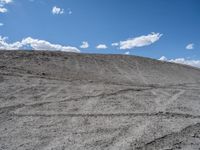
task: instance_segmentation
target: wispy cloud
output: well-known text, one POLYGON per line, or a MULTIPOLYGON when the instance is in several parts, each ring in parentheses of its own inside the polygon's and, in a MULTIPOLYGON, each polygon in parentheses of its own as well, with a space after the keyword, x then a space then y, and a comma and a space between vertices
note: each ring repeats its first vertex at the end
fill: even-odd
POLYGON ((113 43, 110 45, 115 47, 119 45, 119 43, 113 43))
POLYGON ((200 60, 194 60, 182 58, 170 59, 168 59, 164 56, 163 56, 158 60, 164 61, 177 63, 182 64, 184 64, 196 67, 200 68, 200 60))
POLYGON ((194 45, 195 44, 192 43, 188 44, 185 48, 189 50, 190 50, 194 49, 194 45))
POLYGON ((0 13, 5 13, 9 11, 7 10, 9 9, 5 8, 5 4, 6 5, 13 2, 12 0, 0 0, 0 13))
POLYGON ((74 52, 80 52, 80 50, 78 48, 70 46, 65 46, 58 44, 53 44, 47 41, 43 40, 36 39, 29 37, 26 38, 20 41, 14 42, 15 43, 10 43, 6 42, 7 38, 5 37, 1 37, 0 35, 0 49, 7 50, 12 50, 23 49, 29 47, 34 50, 42 50, 57 51, 74 52))
POLYGON ((5 4, 11 3, 13 1, 11 0, 0 0, 0 3, 5 4))
POLYGON ((83 41, 81 46, 79 47, 82 48, 84 49, 89 47, 89 43, 87 41, 83 41))
POLYGON ((64 9, 60 8, 56 6, 55 5, 52 9, 52 14, 57 15, 65 14, 64 13, 64 9))
POLYGON ((100 44, 95 47, 98 49, 106 49, 108 47, 104 44, 100 44))
POLYGON ((157 41, 161 38, 162 34, 158 33, 151 33, 151 34, 139 36, 140 37, 130 38, 124 41, 120 41, 119 44, 120 47, 118 48, 123 49, 132 49, 137 47, 141 47, 145 46, 150 45, 157 41))
POLYGON ((4 26, 4 24, 2 23, 0 23, 0 26, 4 26))
POLYGON ((70 9, 68 9, 68 14, 71 15, 72 14, 72 10, 70 9))

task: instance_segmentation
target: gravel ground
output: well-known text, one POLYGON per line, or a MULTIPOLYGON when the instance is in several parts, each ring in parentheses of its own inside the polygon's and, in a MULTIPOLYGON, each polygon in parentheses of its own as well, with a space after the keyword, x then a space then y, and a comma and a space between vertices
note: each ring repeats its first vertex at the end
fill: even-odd
POLYGON ((50 150, 80 150, 84 149, 91 150, 176 150, 180 149, 187 150, 200 150, 200 69, 178 64, 163 62, 147 58, 133 56, 115 55, 81 54, 58 52, 36 51, 0 51, 0 150, 35 150, 39 149, 50 150))

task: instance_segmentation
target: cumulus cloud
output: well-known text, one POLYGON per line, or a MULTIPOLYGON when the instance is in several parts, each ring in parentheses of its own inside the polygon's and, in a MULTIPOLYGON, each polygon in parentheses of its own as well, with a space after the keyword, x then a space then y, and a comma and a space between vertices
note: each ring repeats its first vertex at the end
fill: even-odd
POLYGON ((151 33, 151 34, 139 36, 140 37, 131 38, 124 41, 120 41, 119 46, 120 44, 120 49, 132 49, 137 47, 141 47, 145 46, 150 45, 157 41, 161 38, 162 34, 158 33, 151 33))
POLYGON ((11 0, 0 0, 0 13, 4 13, 8 12, 7 8, 5 8, 5 4, 6 5, 14 1, 11 0))
POLYGON ((6 13, 8 10, 5 8, 4 7, 0 7, 0 13, 6 13))
POLYGON ((0 35, 0 49, 5 50, 12 50, 23 49, 27 47, 29 47, 33 49, 34 50, 42 50, 57 51, 74 52, 80 52, 80 50, 78 48, 70 46, 64 46, 57 44, 53 44, 49 42, 44 40, 34 39, 30 37, 28 37, 20 41, 19 41, 12 43, 8 43, 6 42, 7 38, 5 37, 1 37, 0 35))
POLYGON ((64 13, 64 9, 60 8, 56 6, 55 5, 52 9, 52 14, 56 15, 60 15, 64 13))
POLYGON ((84 49, 89 47, 89 45, 87 41, 83 41, 81 46, 79 47, 82 48, 84 49))
POLYGON ((104 44, 100 44, 95 47, 98 49, 106 49, 108 47, 104 44))
POLYGON ((12 50, 21 48, 23 45, 22 46, 21 42, 8 43, 6 42, 7 38, 8 37, 1 37, 0 35, 0 49, 4 49, 8 50, 6 49, 12 50))
POLYGON ((176 63, 189 65, 192 66, 200 68, 200 60, 194 60, 182 58, 171 59, 167 59, 165 56, 163 56, 158 60, 164 61, 176 63))
POLYGON ((4 26, 4 24, 2 23, 0 23, 0 26, 4 26))
POLYGON ((186 48, 187 49, 189 50, 194 49, 194 45, 195 44, 191 43, 187 45, 186 48))
POLYGON ((161 56, 161 58, 157 59, 163 61, 167 61, 167 58, 165 56, 161 56))

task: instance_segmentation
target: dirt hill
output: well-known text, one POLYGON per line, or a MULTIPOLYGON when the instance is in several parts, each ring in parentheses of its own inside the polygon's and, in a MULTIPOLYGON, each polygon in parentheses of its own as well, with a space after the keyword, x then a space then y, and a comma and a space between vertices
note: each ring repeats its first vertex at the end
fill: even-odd
POLYGON ((100 149, 127 150, 131 149, 142 150, 190 149, 199 150, 200 146, 200 69, 178 64, 163 62, 147 58, 133 56, 119 55, 82 54, 58 52, 40 51, 0 51, 0 149, 13 149, 17 150, 26 149, 41 149, 54 150, 70 149, 74 150, 87 149, 100 149))

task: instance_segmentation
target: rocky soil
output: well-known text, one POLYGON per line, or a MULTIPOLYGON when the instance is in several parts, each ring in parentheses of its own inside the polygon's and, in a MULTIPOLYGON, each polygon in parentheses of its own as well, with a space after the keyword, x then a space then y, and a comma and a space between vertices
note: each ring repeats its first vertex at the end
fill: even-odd
POLYGON ((36 150, 40 149, 49 150, 80 150, 84 149, 89 150, 195 150, 200 150, 200 69, 182 65, 158 61, 151 59, 133 56, 117 55, 79 54, 72 53, 38 51, 0 51, 0 150, 36 150))

